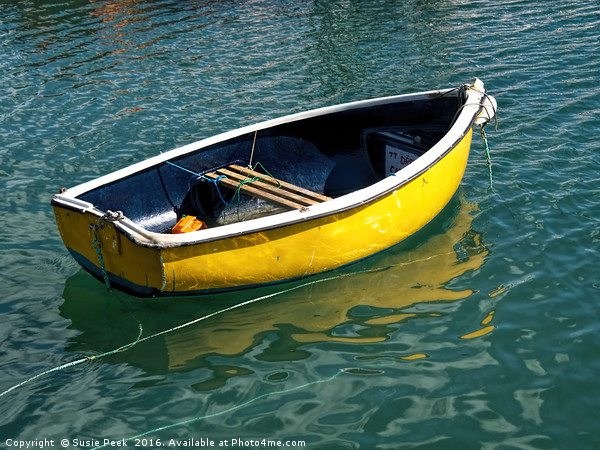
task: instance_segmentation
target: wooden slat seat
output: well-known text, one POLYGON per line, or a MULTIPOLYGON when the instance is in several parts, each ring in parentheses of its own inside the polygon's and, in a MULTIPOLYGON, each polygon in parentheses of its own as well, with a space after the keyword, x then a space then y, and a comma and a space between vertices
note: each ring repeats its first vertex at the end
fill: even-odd
POLYGON ((238 165, 231 165, 226 168, 219 169, 214 172, 206 173, 205 176, 212 179, 216 179, 220 177, 219 183, 224 186, 235 190, 239 189, 241 192, 254 197, 259 198, 289 209, 298 209, 316 204, 325 201, 330 200, 331 198, 294 185, 238 165))

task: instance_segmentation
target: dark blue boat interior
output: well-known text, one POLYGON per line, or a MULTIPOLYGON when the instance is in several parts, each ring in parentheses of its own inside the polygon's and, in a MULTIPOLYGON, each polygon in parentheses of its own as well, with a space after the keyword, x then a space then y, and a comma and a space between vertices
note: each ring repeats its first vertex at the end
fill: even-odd
POLYGON ((279 212, 284 210, 262 200, 237 193, 201 176, 231 164, 256 167, 258 172, 267 172, 274 177, 315 192, 334 198, 367 186, 389 175, 390 168, 386 166, 386 153, 395 148, 402 149, 398 161, 409 163, 424 153, 449 130, 466 97, 462 94, 441 95, 436 98, 353 109, 301 120, 250 133, 200 149, 82 194, 79 198, 93 204, 100 210, 122 211, 128 218, 152 232, 169 233, 182 215, 196 215, 211 227, 279 212))

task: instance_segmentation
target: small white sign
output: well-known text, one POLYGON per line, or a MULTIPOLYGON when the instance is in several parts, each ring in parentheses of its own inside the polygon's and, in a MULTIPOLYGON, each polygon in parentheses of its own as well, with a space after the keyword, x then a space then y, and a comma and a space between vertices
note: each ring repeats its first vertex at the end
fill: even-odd
POLYGON ((385 147, 385 165, 387 174, 392 174, 397 172, 410 164, 416 160, 419 157, 413 153, 400 149, 391 145, 387 144, 385 147))

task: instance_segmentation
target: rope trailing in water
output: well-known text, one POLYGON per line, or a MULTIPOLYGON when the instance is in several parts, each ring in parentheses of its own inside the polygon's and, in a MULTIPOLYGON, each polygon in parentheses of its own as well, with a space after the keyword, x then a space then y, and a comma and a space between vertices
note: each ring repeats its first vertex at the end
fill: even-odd
POLYGON ((492 165, 490 153, 486 134, 484 129, 484 125, 480 125, 481 130, 481 134, 483 141, 484 149, 486 154, 488 170, 489 174, 489 188, 493 190, 493 184, 492 165))
POLYGON ((109 351, 99 354, 90 356, 86 356, 80 359, 66 363, 39 373, 19 383, 0 393, 0 398, 12 391, 48 374, 60 371, 88 362, 121 352, 127 351, 138 343, 142 341, 143 328, 141 322, 131 313, 122 299, 118 297, 112 289, 101 251, 101 243, 97 234, 97 230, 102 227, 102 222, 107 219, 110 220, 118 220, 123 218, 122 212, 117 212, 107 211, 107 213, 99 219, 97 226, 91 226, 94 231, 94 237, 92 243, 98 256, 106 286, 108 291, 115 295, 115 296, 123 306, 129 315, 137 321, 138 325, 138 336, 134 341, 109 351))
MULTIPOLYGON (((284 394, 302 389, 307 387, 332 381, 343 373, 350 373, 348 370, 343 368, 333 375, 325 379, 313 381, 294 387, 277 391, 270 392, 259 395, 245 402, 227 409, 214 413, 203 415, 159 427, 153 429, 128 438, 124 438, 124 442, 126 442, 146 436, 157 432, 184 425, 205 419, 211 418, 232 412, 236 410, 244 407, 264 398, 274 395, 280 394, 284 394)), ((90 449, 91 450, 96 450, 105 447, 110 444, 106 444, 90 449)))
POLYGON ((140 343, 172 332, 195 324, 215 316, 247 305, 283 294, 294 291, 309 285, 328 281, 339 278, 341 276, 336 276, 314 281, 313 281, 296 286, 280 291, 252 299, 215 312, 174 327, 141 338, 142 330, 141 322, 139 324, 139 334, 136 340, 110 351, 90 356, 86 356, 80 359, 43 371, 15 385, 0 393, 0 398, 12 391, 46 375, 88 362, 122 352, 126 351, 140 343))
POLYGON ((13 391, 35 380, 47 375, 80 365, 85 362, 90 362, 94 360, 118 353, 126 351, 141 341, 142 328, 140 323, 139 325, 139 333, 137 339, 134 341, 117 348, 104 353, 90 356, 86 356, 80 359, 66 363, 39 373, 19 383, 0 393, 0 398, 13 391))
MULTIPOLYGON (((338 279, 366 273, 375 273, 388 270, 390 266, 385 267, 349 273, 311 281, 286 289, 269 294, 246 301, 201 317, 180 325, 156 333, 142 338, 142 327, 138 320, 139 330, 138 336, 134 341, 109 351, 95 355, 87 356, 38 373, 23 381, 1 392, 0 393, 0 398, 17 389, 29 383, 49 374, 80 365, 85 362, 89 362, 122 352, 127 351, 139 343, 146 341, 195 324, 225 312, 283 294, 288 293, 309 286, 338 279)), ((413 264, 423 260, 419 259, 406 263, 402 263, 402 265, 413 264)), ((433 259, 435 255, 425 258, 425 260, 433 259)))

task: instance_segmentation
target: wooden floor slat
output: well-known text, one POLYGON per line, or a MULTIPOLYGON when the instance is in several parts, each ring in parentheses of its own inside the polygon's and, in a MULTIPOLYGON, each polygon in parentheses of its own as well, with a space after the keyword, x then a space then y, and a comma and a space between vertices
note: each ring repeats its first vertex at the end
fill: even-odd
POLYGON ((274 178, 268 175, 237 165, 231 165, 226 168, 221 168, 214 172, 206 173, 205 176, 212 179, 219 179, 219 183, 228 188, 240 191, 248 195, 259 198, 290 209, 297 209, 316 204, 325 201, 330 200, 331 198, 274 178))

